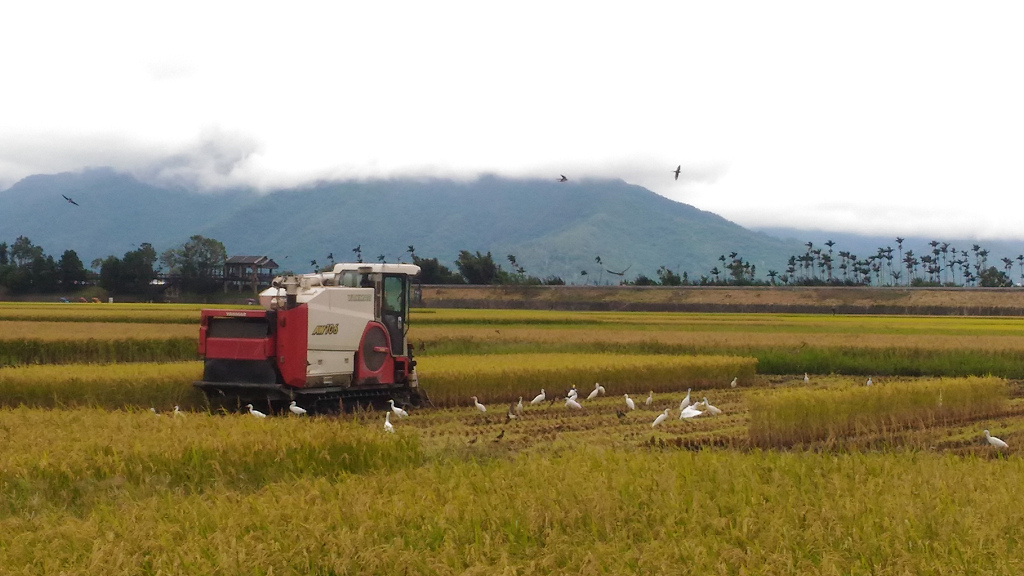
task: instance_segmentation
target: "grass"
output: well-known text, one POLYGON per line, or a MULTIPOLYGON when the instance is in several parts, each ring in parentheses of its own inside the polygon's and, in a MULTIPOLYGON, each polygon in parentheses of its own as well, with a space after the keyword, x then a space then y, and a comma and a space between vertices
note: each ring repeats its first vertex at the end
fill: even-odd
POLYGON ((782 389, 772 393, 755 395, 750 398, 750 439, 752 446, 779 447, 829 439, 840 439, 861 434, 876 434, 994 417, 1006 413, 1007 407, 1007 385, 1002 379, 972 377, 964 379, 927 379, 911 381, 894 381, 869 387, 861 385, 832 388, 808 388, 782 389))
POLYGON ((0 368, 0 405, 57 408, 89 406, 111 408, 154 408, 167 411, 177 405, 185 409, 206 407, 205 399, 190 383, 201 378, 203 365, 199 362, 176 363, 138 363, 102 364, 46 365, 0 368))
MULTIPOLYGON (((347 574, 608 573, 907 574, 1019 573, 1023 567, 1020 529, 1024 515, 1015 501, 1024 476, 1022 460, 912 451, 856 452, 681 450, 631 440, 608 447, 599 438, 651 433, 646 421, 606 424, 567 434, 566 442, 538 442, 523 452, 486 439, 469 445, 458 437, 461 427, 481 429, 467 409, 415 412, 390 436, 381 431, 379 413, 336 418, 250 418, 244 415, 156 417, 148 413, 81 409, 56 411, 21 408, 0 410, 0 526, 7 535, 0 549, 0 563, 9 574, 101 573, 106 574, 347 574), (448 426, 451 433, 442 438, 429 435, 448 426)), ((535 420, 564 411, 534 409, 535 420)), ((572 420, 601 420, 592 414, 565 417, 572 420)), ((537 434, 509 429, 508 438, 537 434)))
POLYGON ((471 404, 470 397, 474 395, 488 402, 511 402, 528 391, 527 401, 544 388, 552 399, 575 384, 584 398, 590 393, 595 381, 611 386, 620 393, 646 393, 651 390, 659 392, 689 387, 714 385, 725 386, 735 377, 748 381, 755 375, 756 361, 750 358, 722 356, 610 355, 594 354, 515 354, 517 355, 465 356, 452 355, 424 358, 418 369, 432 402, 442 406, 471 404))

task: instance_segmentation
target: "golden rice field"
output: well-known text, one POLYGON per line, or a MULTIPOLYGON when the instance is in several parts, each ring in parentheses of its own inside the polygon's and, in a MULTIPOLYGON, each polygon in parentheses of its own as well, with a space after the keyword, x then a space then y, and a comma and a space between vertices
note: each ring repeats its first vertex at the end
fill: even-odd
POLYGON ((392 419, 395 433, 385 433, 383 411, 362 410, 331 416, 210 414, 190 384, 203 370, 194 357, 172 362, 91 362, 83 342, 99 342, 110 349, 164 345, 170 355, 180 328, 197 329, 177 319, 198 311, 139 307, 155 321, 97 319, 91 305, 64 305, 82 316, 72 321, 42 320, 56 305, 29 319, 11 317, 13 307, 0 304, 0 353, 20 358, 17 346, 52 344, 52 359, 0 367, 0 574, 688 574, 1017 574, 1024 568, 1024 525, 1016 488, 1023 484, 1024 394, 1020 379, 997 375, 1012 371, 1018 351, 1017 319, 847 317, 416 310, 410 335, 417 342, 420 379, 435 404, 392 419), (722 412, 680 420, 680 404, 689 387, 691 401, 706 400, 722 412), (801 363, 843 360, 844 371, 807 369, 801 363), (569 408, 562 398, 572 384, 578 388, 580 409, 569 408), (984 441, 985 428, 1010 445, 1002 451, 984 441), (521 395, 526 406, 515 419, 507 415, 521 395), (163 335, 145 333, 148 324, 163 325, 163 335), (474 408, 470 395, 486 404, 486 413, 474 408), (597 381, 606 393, 587 398, 597 381), (529 404, 543 386, 547 400, 529 404), (651 426, 666 408, 670 418, 651 426), (71 324, 95 327, 74 333, 71 324))

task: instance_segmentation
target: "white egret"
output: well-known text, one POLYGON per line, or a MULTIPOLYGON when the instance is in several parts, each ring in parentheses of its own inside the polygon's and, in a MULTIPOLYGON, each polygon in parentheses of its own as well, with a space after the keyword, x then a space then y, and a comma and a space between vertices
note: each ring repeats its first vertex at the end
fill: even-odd
POLYGON ((810 382, 809 376, 808 373, 805 372, 804 377, 804 383, 806 384, 810 382))
POLYGON ((722 413, 721 409, 709 404, 709 402, 705 396, 702 401, 706 411, 713 415, 717 415, 722 413))
POLYGON ((181 411, 180 410, 178 405, 174 406, 173 415, 176 416, 184 417, 186 415, 181 411))
POLYGON ((149 409, 151 413, 157 416, 160 416, 159 412, 158 414, 155 408, 152 407, 149 409))
POLYGON ((542 388, 540 393, 529 403, 532 405, 537 405, 541 403, 546 400, 545 390, 542 388))
POLYGON ((477 397, 476 396, 472 396, 476 409, 482 413, 485 413, 487 409, 486 408, 483 404, 479 402, 477 397))
POLYGON ((391 406, 391 411, 396 414, 399 418, 403 418, 408 416, 408 412, 401 408, 396 406, 393 399, 388 399, 391 406))
POLYGON ((652 405, 653 399, 653 391, 649 391, 649 395, 645 401, 645 405, 649 407, 650 406, 652 405))
POLYGON ((304 408, 297 406, 296 401, 291 401, 289 408, 290 412, 299 416, 307 414, 307 412, 304 408))
POLYGON ((389 433, 394 433, 394 428, 390 420, 390 416, 391 412, 386 412, 384 424, 384 430, 389 433))
POLYGON ((680 406, 680 410, 682 410, 686 407, 691 405, 691 399, 690 394, 691 390, 692 389, 688 388, 687 394, 683 400, 681 402, 680 406))
POLYGON ((654 421, 652 424, 652 428, 653 428, 660 424, 667 419, 670 409, 666 408, 654 421))
POLYGON ((573 399, 577 398, 578 394, 577 390, 575 385, 573 385, 569 392, 568 391, 567 397, 573 398, 573 399))
POLYGON ((600 392, 600 389, 599 384, 595 383, 595 387, 592 392, 588 395, 587 400, 592 400, 597 397, 600 392))
POLYGON ((509 405, 509 407, 506 416, 506 422, 509 422, 518 418, 514 411, 515 409, 514 403, 509 405))
POLYGON ((576 401, 575 397, 567 397, 565 403, 566 407, 577 409, 582 409, 582 405, 576 401))
POLYGON ((1008 444, 1002 440, 996 437, 990 435, 989 430, 985 429, 984 432, 985 437, 989 444, 997 448, 1003 449, 1008 448, 1008 444))
POLYGON ((606 394, 606 391, 604 387, 598 383, 595 383, 595 387, 602 395, 606 394))
POLYGON ((265 418, 266 414, 254 409, 253 404, 247 404, 248 413, 258 418, 265 418))
POLYGON ((635 410, 635 404, 633 400, 627 395, 629 394, 624 394, 625 402, 629 410, 635 410))
POLYGON ((873 383, 871 378, 870 375, 867 381, 865 385, 869 387, 873 385, 873 383))
POLYGON ((733 377, 735 378, 731 381, 730 386, 732 388, 736 388, 738 384, 738 377, 733 377))
POLYGON ((680 419, 686 419, 693 418, 704 413, 692 406, 688 406, 680 412, 680 419))
POLYGON ((515 411, 516 415, 522 415, 524 411, 524 408, 522 396, 520 396, 518 402, 515 407, 515 411))

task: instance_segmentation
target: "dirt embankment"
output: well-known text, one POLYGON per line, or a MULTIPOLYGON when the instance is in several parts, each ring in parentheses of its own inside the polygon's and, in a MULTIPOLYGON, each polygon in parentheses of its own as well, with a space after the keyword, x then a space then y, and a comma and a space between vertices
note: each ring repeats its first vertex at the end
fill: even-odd
POLYGON ((490 286, 449 286, 429 285, 420 287, 413 295, 414 305, 439 308, 487 308, 604 311, 745 312, 871 314, 971 315, 976 316, 1024 316, 1024 288, 890 288, 854 287, 698 287, 490 286))

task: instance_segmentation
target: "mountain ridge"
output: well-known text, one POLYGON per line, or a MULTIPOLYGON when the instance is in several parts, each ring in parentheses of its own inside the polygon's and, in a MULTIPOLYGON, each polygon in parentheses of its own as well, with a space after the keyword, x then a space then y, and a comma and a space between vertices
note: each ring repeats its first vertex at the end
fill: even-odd
POLYGON ((322 265, 331 252, 337 262, 354 258, 353 247, 360 246, 365 261, 408 259, 407 246, 415 246, 417 254, 453 267, 460 250, 491 252, 496 262, 507 267, 506 255, 513 253, 529 275, 558 276, 569 282, 617 282, 620 278, 605 271, 629 269, 627 280, 641 273, 653 277, 660 266, 697 278, 722 265, 719 257, 735 252, 764 278, 769 268, 782 272, 789 256, 803 252, 802 244, 746 229, 715 214, 660 196, 650 190, 618 180, 573 180, 565 183, 484 176, 467 182, 438 179, 323 182, 262 193, 239 189, 211 193, 154 185, 105 167, 76 172, 31 176, 0 192, 0 240, 10 243, 23 234, 56 258, 64 249, 74 249, 85 263, 111 255, 120 256, 146 241, 160 252, 182 244, 195 233, 222 241, 231 255, 266 255, 276 260, 283 270, 307 271, 313 259, 322 265), (61 193, 77 201, 79 207, 64 202, 61 193))

